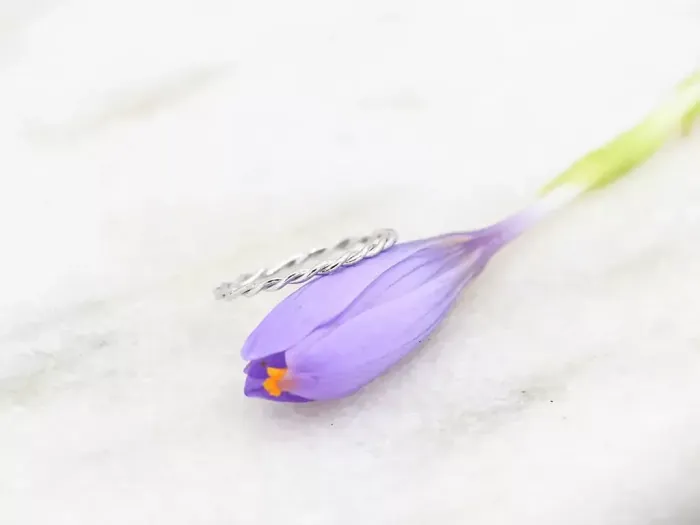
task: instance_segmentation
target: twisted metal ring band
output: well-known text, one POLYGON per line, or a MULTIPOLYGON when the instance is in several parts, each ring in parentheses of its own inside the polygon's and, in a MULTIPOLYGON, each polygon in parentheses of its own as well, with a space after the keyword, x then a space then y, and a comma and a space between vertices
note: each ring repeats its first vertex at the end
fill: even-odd
POLYGON ((318 276, 327 275, 347 266, 355 265, 364 259, 373 257, 394 245, 398 238, 397 233, 391 229, 380 229, 369 235, 358 238, 346 238, 330 248, 318 248, 292 256, 276 266, 269 268, 262 268, 253 273, 242 274, 234 282, 224 282, 214 290, 215 298, 220 299, 232 299, 238 296, 252 297, 262 291, 275 291, 291 284, 302 284, 318 276), (298 268, 310 259, 319 257, 340 251, 344 252, 334 258, 324 260, 311 267, 304 269, 298 268), (287 275, 274 277, 284 271, 290 271, 287 275))

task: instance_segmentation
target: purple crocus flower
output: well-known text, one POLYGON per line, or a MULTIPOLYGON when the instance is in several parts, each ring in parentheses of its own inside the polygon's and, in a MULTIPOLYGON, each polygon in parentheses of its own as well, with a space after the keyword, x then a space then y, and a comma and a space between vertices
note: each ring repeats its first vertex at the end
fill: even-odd
POLYGON ((540 204, 491 227, 473 232, 456 233, 400 244, 366 261, 312 281, 293 293, 274 308, 248 338, 242 350, 242 355, 247 361, 245 395, 283 402, 301 402, 335 399, 352 394, 386 371, 422 343, 446 316, 464 287, 480 274, 494 253, 536 221, 548 207, 540 204))
POLYGON ((542 191, 542 197, 530 208, 489 228, 472 232, 456 233, 398 245, 374 258, 312 281, 282 302, 267 316, 246 341, 241 355, 247 360, 245 395, 286 402, 302 402, 340 398, 353 393, 383 373, 423 342, 447 314, 464 287, 482 271, 489 260, 499 249, 545 215, 583 192, 602 187, 619 179, 648 158, 681 126, 688 131, 692 121, 700 116, 700 72, 695 72, 678 86, 674 94, 639 124, 578 161, 548 184, 542 191))

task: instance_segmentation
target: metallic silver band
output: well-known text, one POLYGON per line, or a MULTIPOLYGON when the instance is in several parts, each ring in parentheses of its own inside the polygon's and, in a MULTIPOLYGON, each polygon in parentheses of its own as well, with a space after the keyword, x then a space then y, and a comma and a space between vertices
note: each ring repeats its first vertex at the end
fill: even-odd
POLYGON ((276 291, 290 284, 302 284, 318 276, 327 275, 336 271, 343 267, 354 265, 367 258, 375 256, 394 245, 398 238, 397 233, 390 229, 380 229, 367 236, 359 238, 348 238, 344 239, 331 248, 319 248, 292 256, 276 266, 271 268, 262 268, 253 273, 242 274, 234 282, 225 282, 215 289, 214 293, 216 298, 229 300, 239 296, 251 297, 262 291, 276 291), (342 252, 334 258, 324 260, 311 267, 304 269, 298 268, 311 259, 329 255, 336 252, 342 252), (274 276, 285 271, 289 271, 288 275, 274 276))

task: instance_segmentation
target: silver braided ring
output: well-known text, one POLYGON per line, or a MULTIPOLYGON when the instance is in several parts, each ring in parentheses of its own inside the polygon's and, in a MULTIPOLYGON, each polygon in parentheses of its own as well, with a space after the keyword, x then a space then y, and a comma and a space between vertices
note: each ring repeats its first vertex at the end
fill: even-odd
POLYGON ((398 238, 396 231, 389 229, 380 229, 367 236, 359 238, 346 238, 330 248, 319 248, 292 256, 276 266, 271 268, 262 268, 253 273, 242 274, 234 282, 224 282, 214 290, 215 298, 220 299, 232 299, 238 296, 252 297, 262 291, 275 291, 291 284, 302 284, 316 277, 330 274, 344 267, 356 264, 364 259, 373 257, 394 245, 398 238), (343 252, 331 259, 325 259, 313 266, 305 269, 298 268, 311 259, 327 256, 336 252, 343 252), (287 275, 275 276, 286 271, 290 271, 287 275))

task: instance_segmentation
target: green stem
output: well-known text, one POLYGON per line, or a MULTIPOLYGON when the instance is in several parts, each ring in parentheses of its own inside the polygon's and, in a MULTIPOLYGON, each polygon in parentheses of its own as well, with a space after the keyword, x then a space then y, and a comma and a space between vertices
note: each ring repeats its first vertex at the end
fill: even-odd
POLYGON ((700 70, 679 84, 673 95, 636 126, 623 133, 604 146, 591 152, 576 162, 542 189, 542 194, 546 194, 557 188, 564 186, 573 186, 585 191, 605 186, 619 179, 644 162, 663 146, 667 139, 679 130, 688 133, 694 120, 700 116, 700 70))

